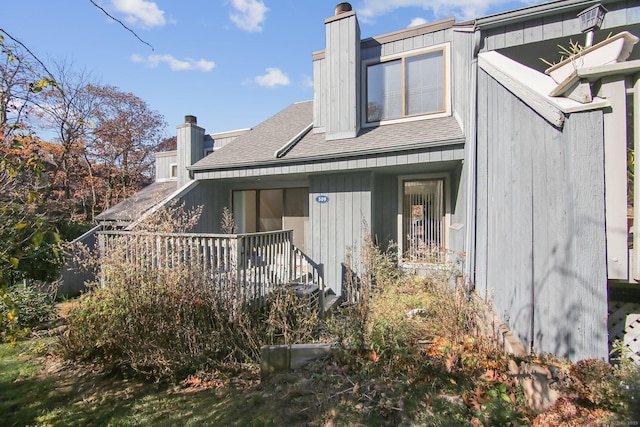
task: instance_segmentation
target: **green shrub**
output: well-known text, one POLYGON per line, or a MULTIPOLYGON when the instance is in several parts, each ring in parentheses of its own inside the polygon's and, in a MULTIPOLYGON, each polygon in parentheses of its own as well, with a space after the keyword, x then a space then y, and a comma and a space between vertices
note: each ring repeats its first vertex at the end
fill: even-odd
POLYGON ((4 339, 11 338, 15 338, 15 334, 26 330, 43 322, 50 320, 55 313, 55 302, 49 294, 29 286, 21 285, 17 285, 6 289, 0 289, 0 332, 4 339))

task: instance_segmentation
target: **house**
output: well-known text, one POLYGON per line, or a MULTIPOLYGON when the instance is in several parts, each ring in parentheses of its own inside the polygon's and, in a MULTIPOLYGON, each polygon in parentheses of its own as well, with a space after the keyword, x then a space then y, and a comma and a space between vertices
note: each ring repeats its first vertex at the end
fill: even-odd
MULTIPOLYGON (((350 253, 355 259, 367 234, 383 245, 395 241, 402 267, 419 270, 447 262, 458 262, 471 289, 491 305, 528 351, 551 352, 576 360, 588 357, 609 357, 611 309, 616 298, 635 305, 615 305, 623 311, 622 323, 638 322, 640 259, 633 249, 627 212, 636 213, 628 189, 627 149, 637 144, 640 126, 634 126, 640 89, 638 51, 605 65, 576 65, 564 81, 557 82, 543 72, 547 66, 538 57, 555 56, 557 45, 584 38, 578 15, 596 4, 591 1, 559 0, 461 23, 447 19, 361 40, 357 16, 348 3, 339 3, 333 15, 325 19, 326 48, 313 54, 314 100, 293 104, 254 128, 208 136, 193 115, 177 128, 177 152, 157 154, 157 183, 172 182, 172 193, 161 200, 181 199, 188 206, 203 205, 203 213, 195 233, 220 233, 223 208, 232 208, 239 234, 293 229, 293 244, 313 260, 329 289, 341 296, 348 267, 344 261, 350 253)), ((603 1, 604 21, 588 35, 597 43, 623 31, 640 35, 640 3, 603 1)), ((138 214, 126 218, 110 215, 133 207, 117 207, 100 218, 129 222, 138 214)), ((631 47, 638 40, 630 34, 631 47)))

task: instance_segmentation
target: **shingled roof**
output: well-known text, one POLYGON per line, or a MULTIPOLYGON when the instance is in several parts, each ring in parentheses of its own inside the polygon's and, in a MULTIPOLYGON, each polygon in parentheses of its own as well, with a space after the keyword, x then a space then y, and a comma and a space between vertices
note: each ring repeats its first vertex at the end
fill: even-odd
POLYGON ((177 185, 176 181, 165 181, 163 182, 155 182, 146 187, 135 194, 114 206, 104 211, 95 217, 96 220, 102 222, 112 222, 127 223, 137 219, 145 212, 167 197, 176 190, 177 185))
POLYGON ((380 153, 419 148, 461 141, 464 137, 462 130, 454 117, 446 117, 396 123, 362 129, 357 137, 327 141, 324 133, 303 132, 309 128, 313 120, 313 105, 312 100, 291 105, 217 151, 194 164, 190 169, 197 170, 214 170, 220 168, 227 168, 287 163, 285 162, 347 157, 371 153, 380 153), (292 146, 278 157, 275 153, 293 141, 292 146), (301 138, 296 142, 294 138, 302 134, 301 138))

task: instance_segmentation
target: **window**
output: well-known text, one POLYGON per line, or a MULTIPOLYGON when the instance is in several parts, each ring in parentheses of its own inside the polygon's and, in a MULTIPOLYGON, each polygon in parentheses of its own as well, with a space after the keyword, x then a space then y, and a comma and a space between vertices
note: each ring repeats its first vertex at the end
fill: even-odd
POLYGON ((445 48, 370 65, 366 68, 367 123, 392 119, 443 112, 446 110, 445 69, 445 48))
POLYGON ((170 177, 173 178, 177 177, 177 163, 176 165, 175 163, 170 165, 170 177))

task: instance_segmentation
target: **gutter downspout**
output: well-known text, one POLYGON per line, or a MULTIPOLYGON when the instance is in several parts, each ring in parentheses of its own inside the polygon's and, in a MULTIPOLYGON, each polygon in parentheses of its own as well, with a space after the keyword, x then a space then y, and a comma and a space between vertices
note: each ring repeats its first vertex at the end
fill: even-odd
POLYGON ((468 209, 467 214, 467 234, 466 238, 468 250, 465 266, 465 275, 468 279, 468 291, 475 290, 476 276, 476 240, 477 218, 476 212, 477 200, 477 119, 478 99, 477 95, 478 75, 478 54, 480 49, 481 33, 479 29, 475 26, 473 37, 473 58, 471 62, 471 79, 470 102, 469 127, 468 138, 469 148, 467 182, 468 191, 467 196, 467 205, 468 209))

